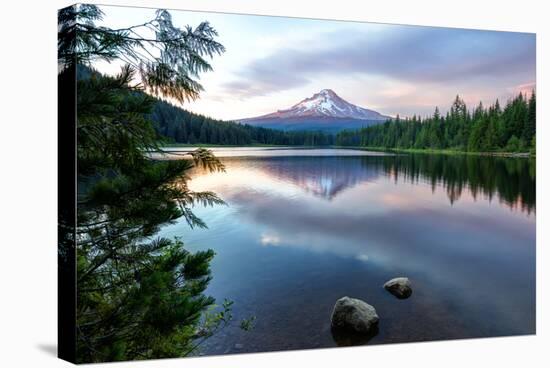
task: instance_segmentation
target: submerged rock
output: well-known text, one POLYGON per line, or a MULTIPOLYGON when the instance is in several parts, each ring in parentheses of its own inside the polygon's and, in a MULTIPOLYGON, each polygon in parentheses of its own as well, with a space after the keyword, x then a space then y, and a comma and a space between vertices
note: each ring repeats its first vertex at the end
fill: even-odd
POLYGON ((346 296, 336 301, 332 314, 331 323, 333 329, 343 330, 363 334, 371 334, 376 333, 378 324, 379 318, 374 307, 359 299, 350 298, 346 296))
POLYGON ((388 281, 384 284, 384 288, 395 296, 400 299, 404 299, 409 297, 412 293, 411 282, 407 277, 398 277, 388 281))

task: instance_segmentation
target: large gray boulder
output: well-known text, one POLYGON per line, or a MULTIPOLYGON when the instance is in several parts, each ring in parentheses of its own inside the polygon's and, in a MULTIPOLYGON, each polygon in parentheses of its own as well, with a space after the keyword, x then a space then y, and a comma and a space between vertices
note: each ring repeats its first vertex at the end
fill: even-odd
POLYGON ((404 299, 409 297, 412 293, 411 282, 407 277, 398 277, 388 281, 384 284, 384 288, 395 296, 400 299, 404 299))
POLYGON ((350 298, 346 296, 336 301, 332 314, 331 321, 333 328, 343 330, 364 334, 370 334, 376 331, 378 324, 379 318, 374 307, 359 299, 350 298))

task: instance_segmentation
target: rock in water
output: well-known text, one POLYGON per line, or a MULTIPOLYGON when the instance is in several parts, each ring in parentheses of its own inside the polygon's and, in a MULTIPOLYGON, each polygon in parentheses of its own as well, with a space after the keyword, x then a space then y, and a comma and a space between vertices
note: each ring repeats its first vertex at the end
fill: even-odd
POLYGON ((350 298, 346 296, 336 301, 331 318, 332 326, 334 328, 360 333, 368 334, 373 333, 376 329, 378 324, 379 318, 374 307, 359 299, 350 298))
POLYGON ((412 293, 411 282, 407 277, 399 277, 390 280, 384 284, 384 288, 395 296, 400 299, 404 299, 409 297, 412 293))

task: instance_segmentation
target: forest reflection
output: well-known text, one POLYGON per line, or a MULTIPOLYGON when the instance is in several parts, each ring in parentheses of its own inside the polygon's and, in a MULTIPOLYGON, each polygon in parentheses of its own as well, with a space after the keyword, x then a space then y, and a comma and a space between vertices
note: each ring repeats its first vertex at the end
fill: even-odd
POLYGON ((513 209, 517 209, 528 213, 535 212, 536 206, 536 189, 535 160, 520 158, 512 158, 477 156, 433 155, 419 154, 398 156, 392 159, 384 158, 382 164, 385 172, 394 177, 396 182, 400 179, 414 182, 422 180, 430 183, 434 192, 438 186, 445 188, 451 204, 459 200, 464 191, 468 189, 475 200, 482 195, 490 200, 495 197, 513 209))
POLYGON ((314 195, 331 201, 346 190, 359 184, 374 181, 381 175, 390 176, 397 183, 401 181, 414 184, 421 182, 430 184, 433 192, 443 187, 452 206, 467 190, 474 199, 498 200, 512 209, 520 210, 529 214, 536 211, 536 187, 535 160, 529 159, 466 155, 448 155, 409 154, 405 155, 371 156, 348 157, 344 156, 328 157, 283 157, 241 158, 229 157, 224 159, 228 166, 228 173, 238 168, 252 167, 278 180, 289 182, 314 195))

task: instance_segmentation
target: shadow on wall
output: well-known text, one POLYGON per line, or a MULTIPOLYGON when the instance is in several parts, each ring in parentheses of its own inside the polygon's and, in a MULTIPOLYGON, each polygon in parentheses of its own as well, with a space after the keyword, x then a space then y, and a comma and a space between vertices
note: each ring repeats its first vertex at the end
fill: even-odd
POLYGON ((57 345, 55 344, 39 344, 35 347, 37 347, 37 349, 45 353, 54 357, 57 357, 57 345))

